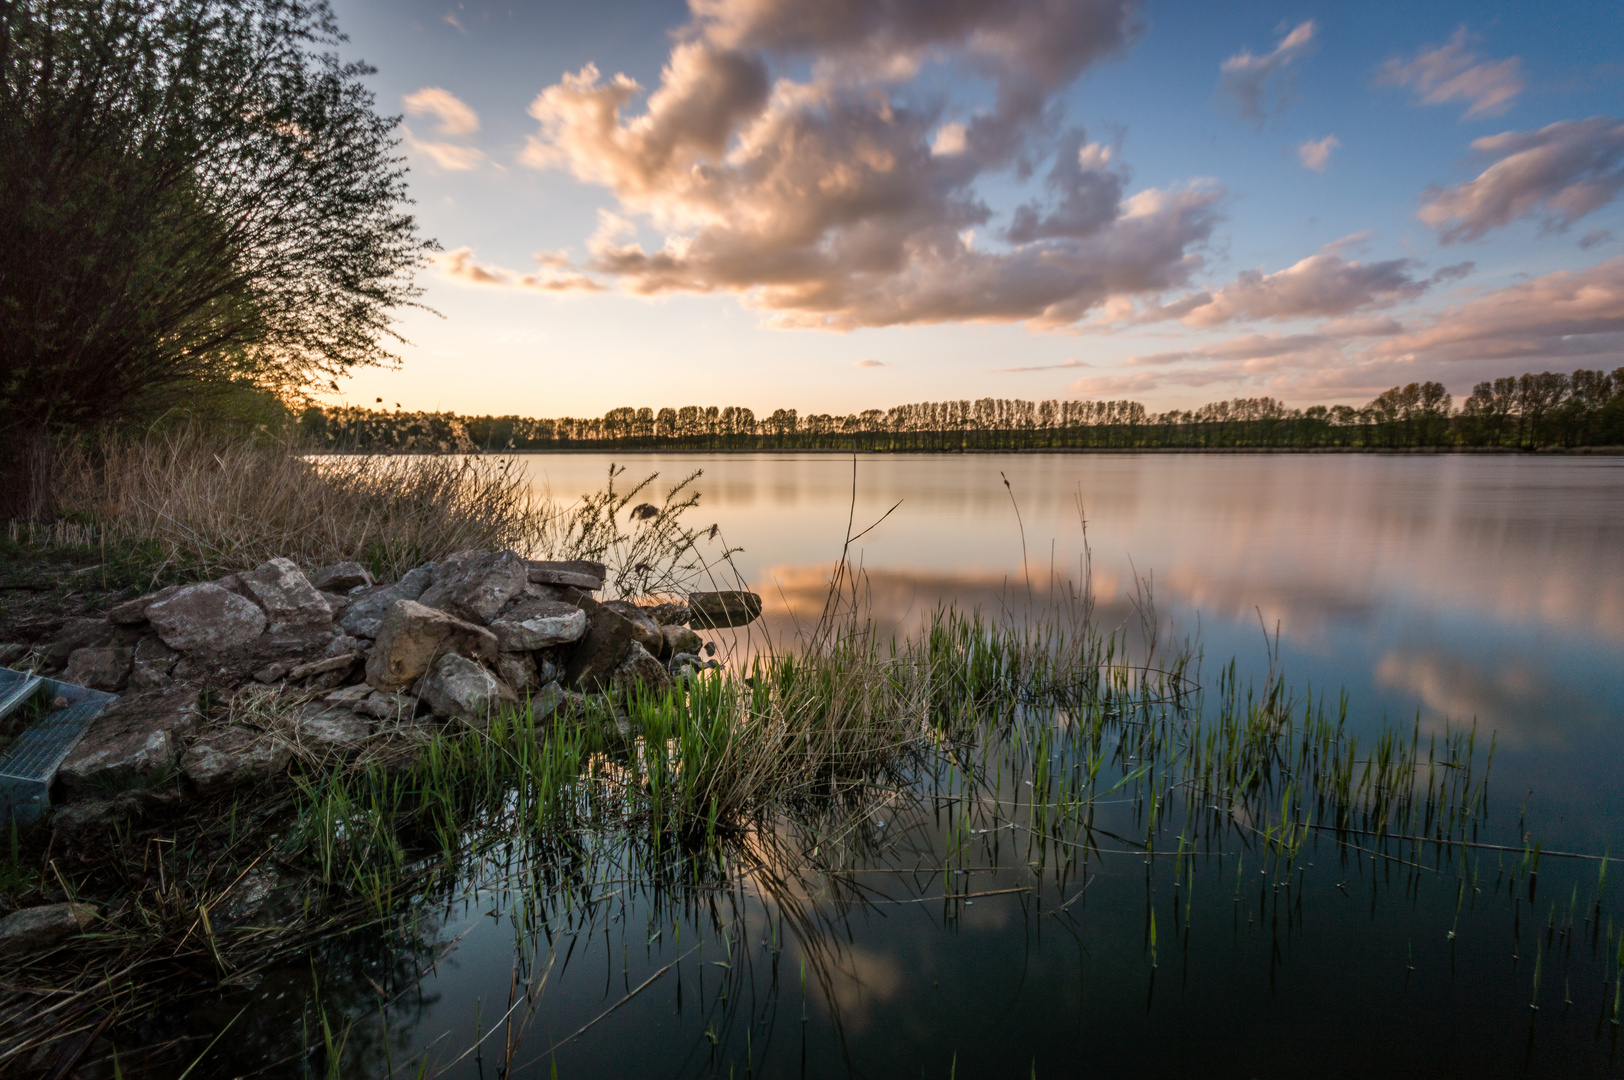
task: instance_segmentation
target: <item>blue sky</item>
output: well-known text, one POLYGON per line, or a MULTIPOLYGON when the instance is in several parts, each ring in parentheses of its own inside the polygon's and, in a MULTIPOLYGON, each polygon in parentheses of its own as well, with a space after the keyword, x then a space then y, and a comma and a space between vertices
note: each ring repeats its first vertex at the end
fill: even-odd
POLYGON ((1130 397, 1156 410, 1266 393, 1293 403, 1362 402, 1395 383, 1437 378, 1462 398, 1479 379, 1524 371, 1624 365, 1624 4, 1128 4, 1118 0, 884 0, 875 4, 769 0, 524 5, 340 0, 346 56, 371 62, 380 109, 400 113, 419 219, 445 250, 420 277, 434 315, 406 312, 400 370, 359 372, 334 400, 464 412, 591 415, 622 405, 731 404, 841 412, 944 397, 1130 397))

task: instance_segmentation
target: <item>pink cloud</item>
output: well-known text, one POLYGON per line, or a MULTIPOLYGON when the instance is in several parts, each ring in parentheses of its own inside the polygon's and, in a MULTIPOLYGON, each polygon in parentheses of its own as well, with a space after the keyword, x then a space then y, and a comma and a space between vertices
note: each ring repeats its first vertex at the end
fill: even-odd
POLYGON ((1198 293, 1146 312, 1139 321, 1177 318, 1190 327, 1212 327, 1240 319, 1285 319, 1338 316, 1362 309, 1384 306, 1420 296, 1429 284, 1411 277, 1412 259, 1398 259, 1367 263, 1349 260, 1336 250, 1324 250, 1272 275, 1258 270, 1243 271, 1229 284, 1213 292, 1198 293))
POLYGON ((1289 89, 1282 74, 1292 63, 1308 51, 1315 37, 1317 28, 1314 21, 1310 20, 1299 24, 1283 37, 1269 53, 1258 55, 1244 49, 1221 63, 1219 91, 1233 103, 1243 117, 1261 123, 1270 107, 1265 101, 1272 96, 1274 100, 1272 107, 1279 111, 1288 103, 1289 89))
MULTIPOLYGON (((556 293, 604 291, 604 286, 586 275, 549 269, 538 273, 526 274, 494 266, 483 266, 476 262, 472 249, 465 246, 433 256, 432 261, 440 274, 450 280, 473 285, 525 289, 556 293)), ((550 253, 543 252, 536 259, 544 266, 555 267, 559 265, 550 253)))
POLYGON ((1407 86, 1413 88, 1423 104, 1441 104, 1453 101, 1470 102, 1464 118, 1498 115, 1506 111, 1524 88, 1519 59, 1487 60, 1468 48, 1466 27, 1461 26, 1447 44, 1422 51, 1409 61, 1391 60, 1383 67, 1376 79, 1378 85, 1407 86))

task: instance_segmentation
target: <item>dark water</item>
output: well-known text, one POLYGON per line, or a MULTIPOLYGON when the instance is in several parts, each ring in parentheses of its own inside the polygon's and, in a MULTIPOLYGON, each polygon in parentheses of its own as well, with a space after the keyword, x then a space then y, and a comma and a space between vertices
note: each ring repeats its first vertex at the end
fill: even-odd
MULTIPOLYGON (((1104 805, 1094 851, 1034 843, 1016 769, 1004 781, 1008 806, 966 818, 949 779, 931 797, 880 799, 836 836, 784 830, 746 840, 723 870, 658 885, 634 865, 637 849, 609 835, 542 862, 495 857, 449 905, 423 906, 411 946, 353 941, 266 981, 215 1066, 246 1066, 310 1023, 313 979, 336 1032, 346 1030, 343 1075, 426 1075, 569 1077, 650 1076, 1611 1076, 1624 1068, 1614 1010, 1624 918, 1624 868, 1548 854, 1624 852, 1624 459, 1325 456, 927 456, 862 458, 852 501, 852 459, 824 456, 627 458, 632 472, 705 470, 701 517, 719 522, 779 633, 814 615, 852 513, 860 530, 900 499, 903 505, 859 545, 876 619, 905 632, 939 601, 997 609, 1028 577, 1078 576, 1085 518, 1102 618, 1131 620, 1126 590, 1148 579, 1165 638, 1199 634, 1207 681, 1233 657, 1242 678, 1266 676, 1265 632, 1278 635, 1278 667, 1300 692, 1347 692, 1350 728, 1367 733, 1393 722, 1419 738, 1477 721, 1481 749, 1494 739, 1488 811, 1475 848, 1362 850, 1316 833, 1288 866, 1203 825, 1208 807, 1182 807, 1197 855, 1135 849, 1146 828, 1133 806, 1104 805), (1525 873, 1524 836, 1545 849, 1535 876, 1525 873)), ((528 458, 527 465, 559 497, 598 487, 607 455, 528 458)))

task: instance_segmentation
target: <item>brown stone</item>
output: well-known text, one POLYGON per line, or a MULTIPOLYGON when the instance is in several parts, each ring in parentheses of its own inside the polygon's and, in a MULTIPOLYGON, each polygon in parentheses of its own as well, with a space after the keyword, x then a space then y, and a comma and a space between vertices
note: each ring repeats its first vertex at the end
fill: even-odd
POLYGON ((421 677, 438 656, 455 653, 494 663, 498 651, 497 640, 490 631, 463 621, 449 614, 413 601, 399 600, 391 607, 379 630, 377 640, 366 667, 366 681, 376 689, 388 692, 404 689, 421 677))
POLYGON ((71 654, 62 677, 64 681, 99 690, 114 692, 124 689, 130 675, 135 650, 125 645, 78 649, 71 654))
POLYGON ((731 590, 715 592, 701 592, 689 594, 688 601, 690 612, 689 625, 696 628, 720 628, 746 625, 759 617, 761 613, 761 600, 759 595, 746 591, 731 590))
POLYGON ((658 654, 664 645, 660 626, 649 615, 645 610, 628 601, 620 600, 602 602, 603 607, 621 614, 632 623, 634 639, 652 654, 658 654))
POLYGON ((633 642, 623 660, 615 669, 610 678, 610 684, 613 691, 623 696, 630 696, 638 694, 656 694, 670 689, 672 680, 664 665, 637 642, 633 642))
POLYGON ((703 646, 703 642, 697 633, 687 627, 675 624, 662 626, 663 647, 659 654, 661 659, 668 660, 676 655, 685 653, 698 654, 703 646))
POLYGON ((66 938, 82 932, 96 918, 96 908, 92 905, 80 903, 58 903, 25 908, 0 919, 0 955, 13 955, 47 948, 66 938))
POLYGON ((606 580, 606 569, 603 563, 587 560, 546 561, 531 560, 527 564, 529 582, 540 585, 569 586, 594 591, 602 589, 606 580))
POLYGON ((572 646, 561 652, 565 667, 565 681, 571 685, 590 690, 607 686, 612 673, 624 658, 629 647, 635 643, 633 624, 622 615, 608 608, 600 607, 596 611, 588 613, 588 625, 584 636, 572 646))

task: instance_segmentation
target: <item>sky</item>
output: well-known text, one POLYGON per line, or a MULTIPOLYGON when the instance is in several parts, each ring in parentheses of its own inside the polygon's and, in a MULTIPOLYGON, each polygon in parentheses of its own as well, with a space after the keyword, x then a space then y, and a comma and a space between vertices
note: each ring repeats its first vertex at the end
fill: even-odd
POLYGON ((594 416, 618 406, 734 405, 843 413, 927 400, 979 397, 1137 399, 1155 412, 1234 397, 1275 396, 1290 405, 1363 403, 1390 386, 1437 379, 1461 401, 1480 380, 1523 372, 1624 366, 1624 2, 1225 3, 1089 0, 596 0, 592 4, 334 0, 346 59, 369 62, 379 111, 398 114, 415 215, 441 248, 418 275, 427 309, 402 311, 398 369, 357 371, 329 403, 534 416, 594 416))

